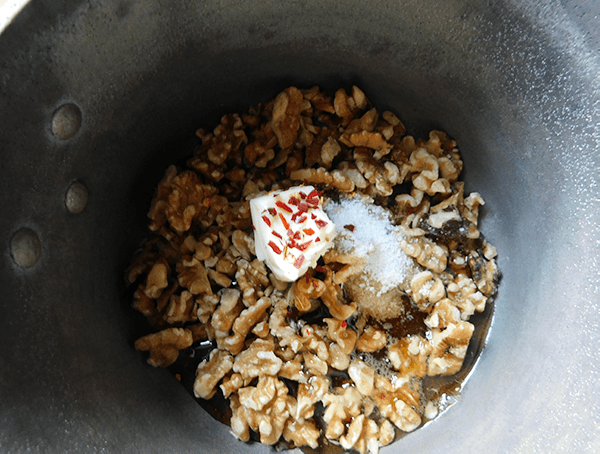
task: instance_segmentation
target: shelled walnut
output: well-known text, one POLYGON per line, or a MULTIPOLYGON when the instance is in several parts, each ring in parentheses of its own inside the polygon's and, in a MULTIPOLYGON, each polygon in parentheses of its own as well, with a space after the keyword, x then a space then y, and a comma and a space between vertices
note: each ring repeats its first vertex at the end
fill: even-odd
POLYGON ((139 339, 135 343, 135 348, 139 350, 151 352, 148 363, 156 367, 166 367, 174 362, 177 358, 179 354, 179 350, 189 347, 193 342, 191 330, 179 328, 168 328, 157 333, 147 335, 139 339))

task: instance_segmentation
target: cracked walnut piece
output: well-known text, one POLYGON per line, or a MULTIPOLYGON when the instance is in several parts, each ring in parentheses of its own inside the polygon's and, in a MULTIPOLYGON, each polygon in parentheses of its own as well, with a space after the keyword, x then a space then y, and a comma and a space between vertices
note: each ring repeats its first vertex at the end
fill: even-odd
MULTIPOLYGON (((478 228, 479 208, 485 203, 479 193, 464 194, 464 183, 458 180, 463 164, 456 142, 440 131, 431 131, 426 139, 413 139, 395 113, 376 110, 358 86, 328 96, 317 87, 302 89, 290 86, 271 100, 250 108, 246 114, 226 114, 212 131, 199 128, 195 135, 202 141, 184 167, 168 167, 148 211, 149 233, 124 276, 133 289, 133 308, 144 316, 156 331, 135 341, 135 349, 149 352, 148 364, 181 372, 180 364, 197 364, 192 391, 198 399, 207 400, 222 394, 231 409, 231 431, 241 441, 258 440, 267 445, 320 448, 320 443, 336 444, 346 451, 375 454, 396 439, 398 431, 411 432, 438 409, 439 392, 424 385, 431 377, 453 375, 461 370, 476 327, 468 321, 473 314, 483 312, 496 293, 500 276, 496 262, 496 249, 483 238, 478 228), (273 190, 285 190, 299 184, 314 184, 320 197, 334 199, 362 197, 389 213, 391 223, 398 228, 398 252, 412 265, 404 280, 379 298, 373 289, 367 258, 335 245, 301 279, 291 283, 281 281, 257 257, 249 201, 273 190), (369 304, 390 306, 376 312, 368 310, 369 304)), ((305 200, 292 200, 300 213, 305 200)), ((336 226, 354 232, 354 224, 336 226)))
POLYGON ((179 351, 192 345, 193 340, 191 331, 186 329, 178 328, 169 328, 157 333, 147 335, 139 339, 135 343, 135 348, 139 350, 151 352, 148 363, 156 367, 165 367, 173 363, 179 355, 179 351))

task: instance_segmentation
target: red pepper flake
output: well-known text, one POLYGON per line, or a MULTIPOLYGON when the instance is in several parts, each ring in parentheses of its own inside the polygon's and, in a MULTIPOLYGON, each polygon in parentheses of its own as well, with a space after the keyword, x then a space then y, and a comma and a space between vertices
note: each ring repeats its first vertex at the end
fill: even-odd
POLYGON ((355 226, 350 224, 348 225, 344 225, 344 228, 352 232, 355 230, 355 226))
POLYGON ((317 237, 315 241, 316 242, 320 242, 321 241, 320 237, 317 237))
POLYGON ((317 281, 315 279, 312 283, 312 284, 314 288, 318 288, 319 285, 317 281))
POLYGON ((308 204, 305 202, 300 202, 298 205, 298 210, 301 212, 307 212, 309 208, 308 204))
POLYGON ((310 331, 307 327, 306 331, 307 335, 310 335, 310 331))
POLYGON ((307 272, 305 276, 306 281, 307 285, 310 281, 310 273, 307 272))
POLYGON ((344 328, 347 327, 347 322, 344 320, 342 323, 342 327, 344 328))
POLYGON ((316 215, 313 213, 311 213, 311 219, 314 220, 316 219, 316 215))
POLYGON ((322 266, 317 266, 315 269, 317 272, 325 273, 328 271, 322 266))
POLYGON ((303 232, 308 235, 309 235, 309 236, 314 234, 315 233, 313 229, 311 228, 307 228, 309 229, 303 229, 303 232))
POLYGON ((319 191, 315 189, 308 194, 307 198, 309 199, 313 198, 318 197, 322 194, 322 191, 319 191))
POLYGON ((276 254, 281 254, 282 252, 280 248, 272 241, 269 241, 268 245, 271 247, 276 254))
POLYGON ((297 206, 300 202, 301 201, 297 198, 293 196, 291 196, 288 201, 289 204, 291 205, 295 205, 297 206))
POLYGON ((288 212, 289 213, 293 213, 293 209, 283 202, 279 201, 276 201, 276 205, 280 208, 288 212))
POLYGON ((283 239, 283 238, 279 233, 274 230, 272 231, 272 235, 273 235, 279 238, 279 239, 283 239))
POLYGON ((298 219, 298 223, 300 224, 304 223, 307 219, 307 216, 302 216, 302 217, 298 219))
POLYGON ((306 199, 306 194, 302 192, 299 192, 299 194, 301 198, 302 199, 306 199))
POLYGON ((277 212, 276 209, 271 207, 272 208, 268 208, 269 215, 270 213, 272 216, 276 216, 277 212))
POLYGON ((305 259, 305 257, 303 254, 299 254, 301 255, 295 260, 294 265, 297 269, 301 269, 300 268, 305 259))
POLYGON ((381 399, 385 399, 385 394, 383 393, 380 394, 381 399))
POLYGON ((320 228, 320 229, 324 227, 328 224, 327 222, 319 219, 318 218, 315 222, 318 228, 320 228))
POLYGON ((263 215, 261 216, 264 222, 270 227, 272 226, 271 222, 267 216, 263 215))
POLYGON ((312 241, 313 240, 310 240, 302 244, 300 244, 296 247, 301 251, 305 251, 308 247, 312 241))
POLYGON ((301 233, 300 231, 296 231, 293 235, 292 239, 297 240, 301 239, 301 233))
POLYGON ((290 227, 289 223, 287 221, 282 213, 278 213, 279 217, 281 220, 283 224, 285 229, 288 230, 290 227))
POLYGON ((296 218, 302 213, 299 212, 294 213, 291 217, 291 221, 293 222, 296 222, 296 218))

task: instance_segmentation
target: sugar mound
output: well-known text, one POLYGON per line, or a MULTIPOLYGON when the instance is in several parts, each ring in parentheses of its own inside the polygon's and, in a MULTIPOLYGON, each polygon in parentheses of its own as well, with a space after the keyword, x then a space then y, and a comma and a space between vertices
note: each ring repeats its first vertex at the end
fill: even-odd
POLYGON ((338 234, 335 240, 336 247, 343 253, 352 253, 365 258, 365 266, 364 271, 374 280, 380 284, 378 296, 399 285, 404 281, 409 271, 413 266, 413 260, 402 251, 400 244, 403 238, 400 228, 394 225, 390 218, 391 213, 386 209, 375 204, 367 199, 358 196, 341 198, 339 202, 329 200, 323 207, 331 220, 335 223, 338 234))

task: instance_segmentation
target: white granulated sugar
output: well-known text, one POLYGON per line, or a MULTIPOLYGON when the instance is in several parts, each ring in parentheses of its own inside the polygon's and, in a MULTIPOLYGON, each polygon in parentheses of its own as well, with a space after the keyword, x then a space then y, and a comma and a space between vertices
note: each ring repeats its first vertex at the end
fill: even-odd
POLYGON ((419 293, 424 296, 427 297, 431 292, 431 290, 433 286, 433 280, 430 280, 424 284, 419 290, 419 293))
POLYGON ((374 280, 378 282, 381 286, 378 296, 397 286, 403 282, 409 269, 413 266, 413 260, 402 251, 400 243, 403 238, 399 228, 391 223, 389 211, 369 201, 357 196, 352 198, 342 198, 339 202, 329 201, 325 204, 324 208, 330 219, 335 223, 338 234, 334 242, 339 250, 344 253, 353 252, 357 255, 365 258, 365 272, 374 280))

